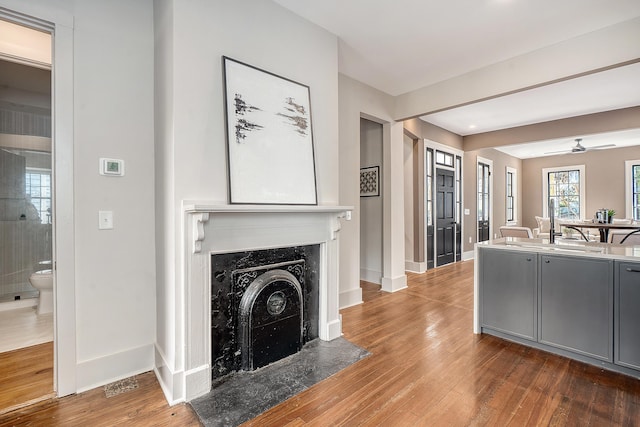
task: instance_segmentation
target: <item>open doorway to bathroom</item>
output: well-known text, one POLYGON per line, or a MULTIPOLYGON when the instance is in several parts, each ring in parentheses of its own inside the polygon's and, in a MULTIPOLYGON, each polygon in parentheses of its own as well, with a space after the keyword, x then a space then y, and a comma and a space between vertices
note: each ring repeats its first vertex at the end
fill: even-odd
POLYGON ((0 401, 0 414, 5 410, 53 394, 53 277, 52 270, 53 238, 52 113, 51 34, 11 22, 0 18, 0 31, 3 35, 0 45, 0 387, 3 391, 0 401))

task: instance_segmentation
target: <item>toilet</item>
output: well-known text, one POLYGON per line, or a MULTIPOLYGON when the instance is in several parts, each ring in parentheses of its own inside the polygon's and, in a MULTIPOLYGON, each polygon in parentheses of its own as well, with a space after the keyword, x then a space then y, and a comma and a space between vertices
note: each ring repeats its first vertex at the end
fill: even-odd
POLYGON ((39 290, 39 298, 36 310, 36 315, 44 314, 53 312, 53 277, 51 269, 45 269, 34 273, 30 276, 29 280, 32 286, 39 290))

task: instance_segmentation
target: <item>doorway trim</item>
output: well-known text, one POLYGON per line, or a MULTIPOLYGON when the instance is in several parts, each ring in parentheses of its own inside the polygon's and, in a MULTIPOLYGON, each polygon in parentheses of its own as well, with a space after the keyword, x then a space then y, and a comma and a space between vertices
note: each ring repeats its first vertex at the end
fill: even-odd
POLYGON ((54 179, 52 201, 54 208, 53 250, 54 272, 54 389, 59 398, 76 392, 75 254, 74 217, 74 181, 73 100, 73 16, 53 7, 13 0, 0 0, 0 18, 37 29, 50 32, 52 36, 52 170, 54 179))

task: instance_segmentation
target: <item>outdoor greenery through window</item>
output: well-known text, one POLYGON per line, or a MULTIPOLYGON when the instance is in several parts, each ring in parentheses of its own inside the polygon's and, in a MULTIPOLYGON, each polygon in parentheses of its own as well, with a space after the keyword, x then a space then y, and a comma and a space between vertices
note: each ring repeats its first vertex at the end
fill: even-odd
POLYGON ((30 202, 36 210, 41 223, 46 224, 51 224, 51 176, 49 171, 35 171, 31 170, 26 173, 26 193, 30 198, 30 202))
POLYGON ((576 220, 581 218, 580 207, 580 170, 568 170, 560 171, 548 172, 548 202, 554 201, 555 211, 556 218, 576 220))

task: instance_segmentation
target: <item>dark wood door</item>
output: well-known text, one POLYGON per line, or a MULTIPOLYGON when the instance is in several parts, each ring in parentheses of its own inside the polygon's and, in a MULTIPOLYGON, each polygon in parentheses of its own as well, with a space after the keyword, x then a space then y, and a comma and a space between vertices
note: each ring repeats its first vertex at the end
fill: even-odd
POLYGON ((436 256, 437 266, 447 264, 455 261, 455 245, 456 233, 455 210, 455 174, 453 170, 437 169, 436 172, 436 230, 435 234, 436 246, 436 256))
POLYGON ((478 163, 477 179, 478 183, 477 194, 478 194, 477 209, 478 242, 486 241, 490 239, 490 195, 489 191, 490 171, 489 165, 482 163, 478 163))

